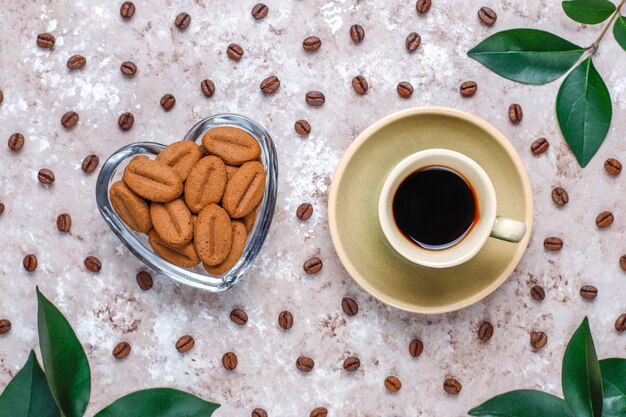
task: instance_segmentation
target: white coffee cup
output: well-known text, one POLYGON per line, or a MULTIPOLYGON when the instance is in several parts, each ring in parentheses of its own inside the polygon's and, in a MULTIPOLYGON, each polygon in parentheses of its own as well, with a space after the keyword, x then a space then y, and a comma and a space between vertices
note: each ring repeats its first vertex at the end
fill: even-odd
POLYGON ((393 248, 406 259, 417 264, 434 268, 443 268, 452 267, 468 261, 480 251, 490 236, 508 242, 517 243, 522 240, 526 232, 526 225, 519 221, 497 215, 497 203, 495 190, 491 181, 486 172, 474 161, 461 153, 444 149, 428 149, 409 156, 396 165, 387 177, 380 194, 378 208, 379 221, 384 234, 393 248), (478 220, 464 237, 458 242, 442 249, 425 249, 405 236, 397 227, 393 214, 393 201, 395 193, 403 180, 416 171, 427 166, 442 166, 452 170, 459 174, 469 182, 474 190, 480 215, 478 220))

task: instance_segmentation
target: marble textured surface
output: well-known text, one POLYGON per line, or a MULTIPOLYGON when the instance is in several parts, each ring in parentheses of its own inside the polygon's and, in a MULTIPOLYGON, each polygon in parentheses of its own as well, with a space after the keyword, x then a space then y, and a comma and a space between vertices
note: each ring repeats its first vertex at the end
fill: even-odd
POLYGON ((0 317, 12 320, 13 331, 0 337, 0 389, 4 388, 37 344, 35 284, 62 309, 74 327, 88 354, 92 370, 92 399, 88 417, 117 397, 137 389, 162 385, 184 389, 223 404, 216 417, 247 416, 254 407, 264 407, 272 417, 307 416, 315 406, 327 406, 331 416, 463 416, 471 407, 497 393, 516 388, 538 388, 560 395, 560 361, 568 338, 585 315, 589 316, 599 356, 626 356, 626 335, 617 333, 612 324, 626 308, 626 276, 617 259, 626 252, 626 175, 610 178, 601 166, 608 156, 626 161, 626 80, 623 69, 626 55, 608 34, 594 59, 613 96, 614 117, 609 135, 594 160, 584 170, 579 167, 560 136, 553 106, 559 82, 543 86, 523 86, 497 77, 464 54, 482 38, 509 27, 545 28, 582 45, 591 44, 602 28, 577 25, 562 13, 559 2, 545 0, 464 2, 436 0, 429 14, 419 17, 412 1, 359 0, 267 0, 270 15, 258 23, 249 15, 254 1, 136 1, 137 13, 129 22, 119 18, 119 1, 17 0, 0 3, 0 84, 5 100, 0 106, 0 139, 21 131, 27 140, 19 154, 0 146, 0 200, 7 206, 0 219, 0 317), (330 241, 325 203, 334 167, 353 138, 373 121, 395 110, 420 105, 444 105, 470 111, 494 124, 512 141, 528 168, 535 199, 535 229, 527 252, 512 277, 490 297, 463 311, 437 316, 414 315, 386 307, 362 291, 342 269, 330 241), (96 174, 86 175, 80 169, 81 160, 92 151, 103 160, 119 147, 137 140, 176 141, 201 117, 220 112, 238 112, 256 119, 272 133, 278 150, 280 171, 278 206, 268 241, 247 278, 222 296, 182 287, 159 275, 151 292, 141 292, 134 276, 143 267, 110 231, 96 210, 94 191, 96 174), (498 21, 491 29, 479 23, 475 12, 484 4, 496 9, 498 21), (276 95, 263 97, 257 85, 273 73, 283 82, 276 95), (324 259, 324 269, 317 276, 305 276, 301 263, 314 254, 324 259), (550 200, 550 190, 559 184, 569 191, 570 203, 560 210, 550 200), (322 90, 328 99, 322 108, 309 108, 303 99, 307 90, 322 90), (566 247, 559 253, 545 253, 541 241, 552 234, 563 237, 566 247), (370 81, 370 91, 363 97, 355 95, 349 81, 360 72, 370 81), (485 318, 495 324, 494 338, 485 343, 476 339, 477 326, 485 318), (537 353, 529 345, 530 330, 545 330, 550 342, 537 353), (460 396, 450 397, 441 390, 444 378, 454 376, 464 385, 460 396), (53 52, 36 47, 36 34, 45 31, 53 33, 58 41, 53 52), (303 376, 293 365, 301 353, 316 359, 315 371, 303 376), (341 298, 348 294, 360 303, 359 315, 349 318, 340 309, 341 298), (195 336, 196 348, 181 356, 173 346, 183 333, 195 336), (516 127, 509 122, 506 109, 513 101, 524 106, 524 121, 516 127), (470 99, 459 97, 458 85, 469 78, 478 81, 480 91, 470 99), (552 143, 547 153, 535 158, 529 151, 530 142, 543 135, 552 143), (315 214, 303 224, 295 218, 296 206, 305 200, 314 203, 315 214), (411 30, 422 34, 422 47, 412 55, 404 49, 404 39, 411 30), (609 229, 597 230, 593 219, 603 210, 611 210, 617 219, 609 229), (122 339, 130 342, 134 351, 124 361, 115 360, 110 351, 122 339), (240 357, 237 371, 229 373, 221 367, 221 355, 231 349, 240 357), (324 43, 318 53, 305 54, 300 43, 308 35, 318 35, 324 43), (277 327, 277 315, 286 308, 295 315, 295 326, 285 333, 277 327), (127 133, 117 129, 117 116, 125 110, 135 113, 135 126, 127 133), (352 23, 362 23, 367 34, 364 43, 354 46, 347 33, 352 23), (301 117, 309 120, 314 130, 306 140, 296 136, 292 124, 301 117), (64 211, 72 215, 72 234, 59 234, 54 219, 64 211), (76 52, 88 58, 85 69, 69 73, 64 62, 76 52), (68 109, 80 113, 80 123, 70 131, 61 128, 60 118, 68 109), (56 172, 56 182, 49 188, 37 183, 37 171, 44 166, 56 172), (229 42, 241 43, 246 53, 239 63, 228 60, 225 51, 229 42), (382 383, 388 374, 396 374, 404 385, 398 394, 388 394, 382 383), (227 317, 234 307, 245 308, 251 320, 240 328, 227 317), (408 356, 408 343, 414 336, 424 340, 425 351, 418 360, 408 356), (394 86, 406 79, 417 89, 410 100, 399 99, 394 86), (349 354, 361 357, 363 367, 352 375, 340 367, 349 354), (172 26, 175 16, 183 10, 192 16, 191 26, 183 33, 172 26), (581 284, 597 285, 599 297, 590 303, 577 295, 581 284), (87 271, 82 260, 89 255, 99 256, 104 266, 98 275, 87 271), (29 275, 20 265, 26 253, 37 253, 40 266, 29 275), (124 79, 118 68, 127 59, 140 67, 136 78, 124 79), (199 85, 203 78, 213 78, 217 91, 211 100, 202 96, 199 85), (158 104, 165 92, 177 96, 176 108, 166 114, 158 104), (541 304, 530 299, 530 285, 537 283, 546 287, 546 298, 541 304))

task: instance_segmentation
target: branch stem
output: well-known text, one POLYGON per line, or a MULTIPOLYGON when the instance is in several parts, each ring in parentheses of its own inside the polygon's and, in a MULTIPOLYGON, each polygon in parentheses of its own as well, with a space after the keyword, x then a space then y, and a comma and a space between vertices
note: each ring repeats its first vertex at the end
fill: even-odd
POLYGON ((621 0, 617 6, 615 12, 611 16, 608 22, 603 29, 599 36, 592 44, 585 48, 585 50, 591 50, 590 55, 594 55, 597 50, 600 43, 603 38, 615 19, 620 13, 622 6, 625 4, 626 0, 621 0))

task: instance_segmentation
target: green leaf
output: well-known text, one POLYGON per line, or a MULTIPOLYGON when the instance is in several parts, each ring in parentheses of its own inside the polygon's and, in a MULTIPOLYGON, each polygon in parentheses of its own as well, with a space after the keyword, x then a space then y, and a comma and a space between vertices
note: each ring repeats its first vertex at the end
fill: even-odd
POLYGON ((583 321, 570 340, 566 349, 563 361, 562 378, 562 385, 565 399, 574 413, 578 417, 601 417, 602 413, 603 393, 600 367, 597 357, 587 317, 583 321))
POLYGON ((583 48, 555 35, 545 31, 530 29, 513 29, 497 33, 487 38, 468 52, 468 56, 478 61, 497 74, 514 81, 530 84, 544 84, 554 80, 569 70, 577 61, 584 52, 583 48))
POLYGON ((626 51, 626 17, 619 15, 616 20, 613 29, 613 33, 616 40, 621 47, 626 51))
POLYGON ((590 56, 574 69, 565 79, 558 92, 556 103, 557 116, 561 130, 567 143, 582 167, 586 166, 595 154, 604 140, 609 130, 612 116, 612 106, 609 92, 601 77, 595 68, 590 56))
POLYGON ((167 388, 157 388, 138 391, 124 396, 96 414, 95 417, 142 417, 146 416, 171 417, 207 417, 212 415, 214 411, 218 409, 221 405, 208 402, 185 392, 167 388))
POLYGON ((600 365, 604 392, 603 411, 603 417, 621 417, 626 416, 626 359, 620 358, 608 358, 600 361, 600 365))
POLYGON ((468 412, 470 416, 499 417, 572 417, 573 415, 566 402, 562 399, 544 392, 532 390, 516 390, 496 396, 468 412))
POLYGON ((0 416, 21 417, 60 417, 60 412, 51 393, 44 374, 36 358, 35 353, 31 351, 28 360, 22 368, 9 383, 0 397, 0 416))
POLYGON ((89 401, 90 393, 90 370, 86 355, 71 326, 62 314, 37 288, 38 306, 38 326, 40 347, 47 380, 55 400, 65 417, 82 417, 89 401))
POLYGON ((565 14, 573 20, 580 23, 587 24, 597 24, 603 22, 612 15, 616 8, 614 4, 607 0, 567 0, 562 2, 562 6, 565 14))

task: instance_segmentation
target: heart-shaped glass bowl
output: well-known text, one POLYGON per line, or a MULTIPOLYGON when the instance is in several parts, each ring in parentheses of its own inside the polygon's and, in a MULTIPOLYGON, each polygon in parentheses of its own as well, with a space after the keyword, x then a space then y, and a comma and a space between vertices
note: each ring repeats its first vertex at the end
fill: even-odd
POLYGON ((137 142, 121 148, 109 157, 101 168, 96 185, 96 200, 99 211, 110 228, 137 258, 156 271, 181 283, 212 292, 222 292, 232 287, 244 276, 260 251, 269 230, 275 209, 277 190, 277 160, 275 148, 272 139, 265 129, 249 118, 234 114, 219 114, 202 120, 190 129, 183 140, 201 142, 203 135, 212 128, 223 126, 233 126, 244 130, 249 133, 259 142, 261 149, 261 159, 266 171, 266 179, 265 194, 257 214, 257 218, 252 232, 248 237, 246 246, 240 259, 229 271, 219 276, 210 275, 199 265, 193 268, 182 268, 165 261, 156 254, 149 245, 147 235, 133 231, 123 222, 114 210, 109 199, 109 190, 112 183, 121 179, 125 167, 135 156, 144 154, 154 157, 167 145, 151 142, 137 142))

